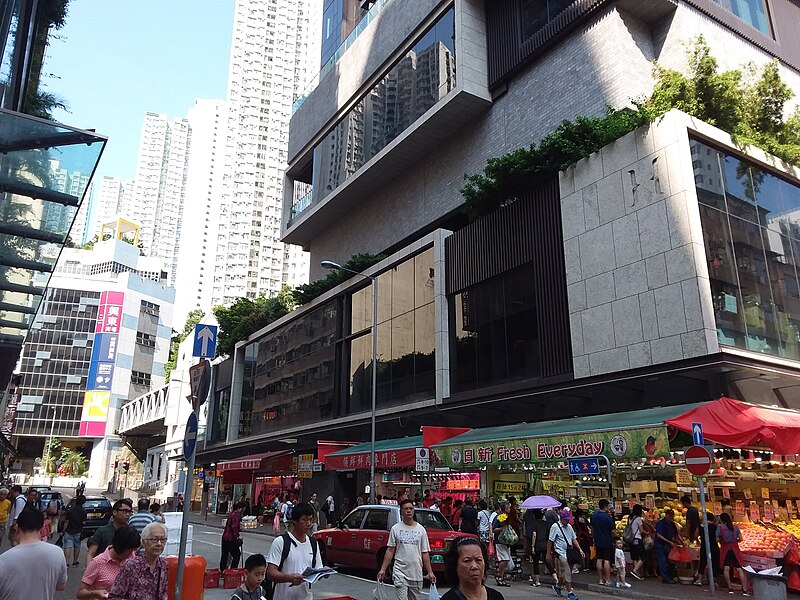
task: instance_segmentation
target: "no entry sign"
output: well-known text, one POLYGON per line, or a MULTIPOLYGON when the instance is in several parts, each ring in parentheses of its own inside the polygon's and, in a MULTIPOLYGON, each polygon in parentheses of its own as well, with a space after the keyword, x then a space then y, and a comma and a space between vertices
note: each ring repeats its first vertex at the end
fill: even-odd
POLYGON ((703 446, 692 446, 685 452, 685 464, 687 469, 695 476, 700 477, 706 474, 711 467, 712 463, 712 457, 708 450, 703 446))

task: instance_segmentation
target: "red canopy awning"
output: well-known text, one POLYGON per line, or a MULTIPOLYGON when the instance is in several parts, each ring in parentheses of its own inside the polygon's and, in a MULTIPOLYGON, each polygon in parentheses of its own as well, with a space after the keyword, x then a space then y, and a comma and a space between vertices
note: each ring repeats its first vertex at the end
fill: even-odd
POLYGON ((244 456, 234 460, 219 462, 216 469, 221 472, 237 470, 244 470, 253 471, 262 469, 265 462, 278 457, 285 456, 292 453, 292 450, 283 450, 244 456))
POLYGON ((789 455, 800 454, 800 412, 787 409, 766 407, 742 402, 725 397, 706 403, 684 414, 666 421, 667 424, 686 432, 691 432, 691 425, 696 422, 702 424, 704 439, 730 447, 743 447, 766 446, 774 453, 780 455, 789 455))

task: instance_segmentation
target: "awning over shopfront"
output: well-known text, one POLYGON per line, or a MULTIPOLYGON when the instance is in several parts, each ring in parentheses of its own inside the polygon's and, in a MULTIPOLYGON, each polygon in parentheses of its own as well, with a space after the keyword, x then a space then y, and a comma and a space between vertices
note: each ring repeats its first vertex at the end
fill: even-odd
POLYGON ((233 484, 250 483, 255 472, 275 472, 290 469, 293 450, 282 450, 244 456, 233 460, 220 462, 216 467, 226 484, 233 484))
POLYGON ((670 425, 682 431, 690 432, 692 423, 701 423, 705 439, 729 447, 750 447, 767 446, 774 454, 785 455, 800 454, 800 413, 792 410, 762 406, 742 402, 725 397, 703 404, 666 421, 670 425))
MULTIPOLYGON (((380 469, 393 468, 413 467, 416 463, 416 448, 423 448, 423 436, 411 436, 403 438, 376 441, 375 447, 376 455, 375 467, 380 469)), ((323 461, 327 470, 348 470, 370 468, 371 443, 367 442, 349 447, 326 455, 323 461)))
POLYGON ((611 460, 634 460, 669 456, 669 442, 666 421, 698 407, 703 404, 692 404, 610 414, 580 417, 537 423, 521 423, 513 425, 472 430, 432 446, 433 459, 436 463, 457 469, 472 468, 491 465, 526 465, 542 462, 565 461, 569 459, 593 456, 604 456, 611 460))

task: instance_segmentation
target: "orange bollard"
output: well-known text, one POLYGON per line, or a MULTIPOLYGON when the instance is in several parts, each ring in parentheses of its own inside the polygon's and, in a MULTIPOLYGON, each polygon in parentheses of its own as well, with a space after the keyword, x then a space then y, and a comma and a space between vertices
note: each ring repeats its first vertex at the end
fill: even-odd
MULTIPOLYGON (((181 595, 181 600, 203 600, 204 592, 204 580, 206 565, 206 560, 201 556, 186 556, 181 595)), ((178 561, 178 556, 167 556, 166 560, 168 564, 168 600, 175 600, 175 588, 177 579, 178 561)))

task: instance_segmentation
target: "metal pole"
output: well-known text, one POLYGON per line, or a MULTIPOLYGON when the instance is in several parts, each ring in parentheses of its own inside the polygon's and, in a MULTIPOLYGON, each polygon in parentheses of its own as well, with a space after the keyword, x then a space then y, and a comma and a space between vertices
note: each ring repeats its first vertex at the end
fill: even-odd
POLYGON ((376 444, 376 412, 377 390, 377 336, 378 314, 378 281, 377 277, 372 277, 373 297, 373 315, 372 338, 372 377, 371 400, 371 438, 370 461, 370 504, 375 504, 376 499, 375 480, 376 444))
MULTIPOLYGON (((189 516, 191 500, 191 484, 193 480, 193 473, 195 466, 195 461, 196 449, 188 461, 183 494, 184 500, 184 504, 182 516, 177 573, 176 580, 176 587, 175 600, 181 600, 181 592, 185 567, 186 545, 188 534, 189 516)), ((195 410, 195 417, 199 412, 199 401, 196 401, 197 407, 195 410)))
MULTIPOLYGON (((704 538, 706 553, 707 565, 709 576, 709 590, 712 597, 715 595, 715 585, 712 555, 710 544, 708 517, 706 511, 706 505, 704 479, 703 477, 698 477, 700 498, 702 515, 702 521, 704 525, 704 538)), ((699 573, 699 576, 702 580, 702 573, 699 573)))

